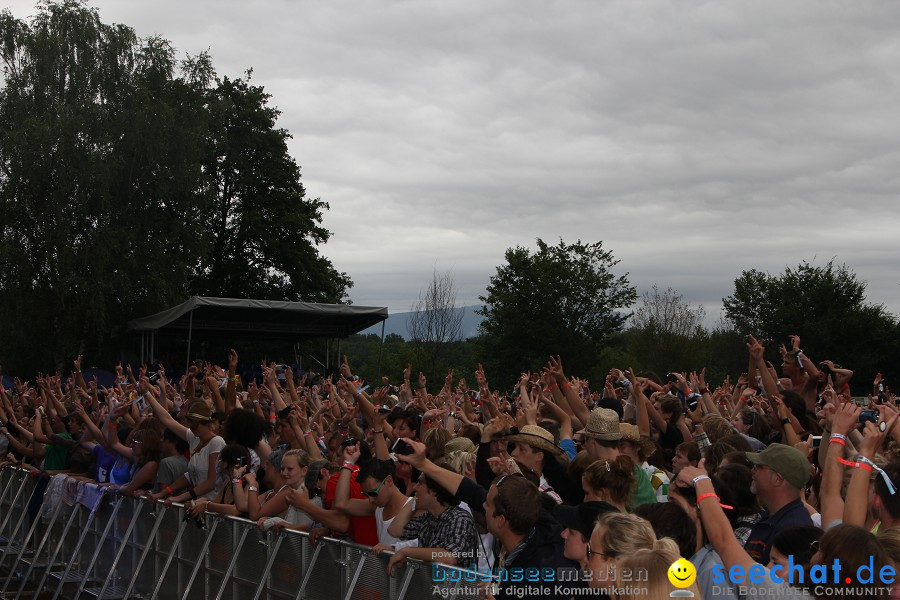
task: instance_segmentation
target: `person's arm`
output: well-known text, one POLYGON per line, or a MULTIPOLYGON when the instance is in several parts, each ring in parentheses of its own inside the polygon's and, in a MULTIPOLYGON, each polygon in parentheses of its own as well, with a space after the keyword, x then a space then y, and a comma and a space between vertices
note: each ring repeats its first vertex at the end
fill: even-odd
POLYGON ((274 364, 268 367, 263 366, 264 382, 275 405, 276 413, 281 411, 287 406, 278 388, 274 364))
POLYGON ((852 370, 844 368, 839 368, 834 365, 833 361, 829 360, 824 360, 823 363, 826 364, 832 376, 833 386, 835 389, 840 390, 851 380, 854 374, 852 370))
POLYGON ((851 402, 842 405, 837 409, 832 422, 832 434, 827 440, 823 434, 823 444, 827 443, 823 464, 823 474, 820 489, 820 510, 823 526, 827 526, 831 523, 842 518, 845 512, 845 504, 841 494, 841 489, 843 482, 843 466, 839 461, 843 456, 849 430, 855 427, 861 409, 851 402))
POLYGON ((225 403, 219 391, 219 383, 215 375, 212 374, 207 377, 207 387, 209 388, 215 408, 218 411, 225 412, 225 403))
POLYGON ((240 511, 234 504, 220 503, 216 503, 204 498, 199 498, 188 511, 193 516, 199 518, 206 512, 231 516, 235 517, 240 516, 240 511))
POLYGON ((291 489, 288 493, 288 498, 291 504, 306 513, 314 520, 322 524, 328 528, 345 534, 349 530, 350 522, 350 517, 341 511, 322 508, 318 506, 306 497, 306 493, 299 493, 291 489))
POLYGON ((132 496, 142 491, 147 484, 152 483, 155 485, 159 462, 155 461, 148 461, 134 474, 130 482, 118 488, 118 492, 122 494, 132 496))
POLYGON ((344 462, 338 478, 333 505, 334 509, 339 510, 351 516, 362 517, 373 516, 375 512, 375 506, 367 500, 350 498, 350 488, 353 471, 352 466, 355 465, 360 455, 360 447, 359 443, 345 447, 343 451, 343 458, 344 462))
POLYGON ((750 335, 749 340, 746 345, 748 349, 750 358, 749 361, 751 365, 755 365, 757 371, 761 377, 766 395, 770 398, 776 396, 781 397, 774 379, 767 367, 764 360, 764 349, 763 344, 750 335))
MULTIPOLYGON (((106 447, 106 437, 100 429, 98 428, 80 402, 76 401, 74 404, 74 408, 81 417, 82 421, 96 443, 98 443, 106 447)), ((83 446, 92 448, 93 444, 82 442, 83 446)))
POLYGON ((135 458, 132 448, 126 446, 120 443, 118 438, 116 426, 112 414, 106 428, 107 435, 106 436, 107 447, 130 462, 134 462, 135 458))
POLYGON ((411 519, 414 513, 415 502, 414 500, 410 500, 405 503, 392 520, 388 528, 388 533, 392 536, 399 539, 401 536, 404 529, 411 519))
POLYGON ((789 408, 785 405, 780 396, 772 396, 770 399, 774 405, 775 414, 779 421, 783 436, 783 443, 790 446, 794 446, 801 441, 797 433, 794 423, 796 420, 789 408))
POLYGON ((45 434, 43 430, 43 410, 39 410, 35 412, 32 431, 32 439, 35 444, 52 444, 51 440, 45 434))
POLYGON ((551 391, 554 397, 558 402, 564 398, 568 405, 575 420, 579 421, 579 426, 583 426, 589 421, 590 413, 585 404, 572 387, 564 375, 563 367, 559 355, 555 358, 551 356, 548 361, 547 370, 553 377, 556 383, 556 387, 551 391), (557 393, 561 394, 557 400, 557 393))
POLYGON ((226 389, 224 402, 225 408, 225 412, 229 412, 237 406, 236 393, 236 381, 235 379, 238 360, 238 355, 234 349, 230 349, 228 359, 228 369, 226 389))
MULTIPOLYGON (((150 404, 153 409, 155 415, 163 424, 168 429, 186 441, 187 437, 188 428, 175 420, 165 407, 159 402, 147 391, 145 394, 145 398, 150 404)), ((166 391, 166 383, 165 374, 160 364, 159 366, 159 375, 160 397, 164 402, 166 391)))
MULTIPOLYGON (((43 456, 43 452, 36 454, 33 450, 34 446, 29 447, 18 440, 15 436, 11 435, 5 427, 0 426, 0 431, 6 435, 9 441, 9 443, 15 451, 24 457, 39 458, 43 456)), ((37 446, 43 451, 43 445, 37 446)))
MULTIPOLYGON (((843 515, 845 523, 864 527, 870 503, 869 489, 870 483, 870 477, 873 468, 871 464, 887 433, 891 431, 897 420, 896 415, 889 418, 884 433, 874 423, 868 422, 864 426, 863 438, 859 446, 860 459, 853 471, 847 491, 843 515)), ((887 418, 887 413, 882 416, 887 418)), ((825 523, 823 514, 823 525, 825 523)))
POLYGON ((732 527, 719 502, 712 483, 704 468, 705 460, 701 460, 699 467, 686 466, 681 469, 676 480, 676 484, 685 487, 695 487, 698 507, 704 531, 713 547, 719 555, 726 570, 730 570, 733 566, 742 566, 745 573, 749 573, 751 567, 758 565, 743 548, 735 536, 732 527))
POLYGON ((408 438, 401 438, 413 448, 413 453, 408 455, 398 455, 399 460, 410 464, 427 475, 447 491, 455 496, 456 495, 464 476, 436 465, 425 456, 425 444, 408 438))

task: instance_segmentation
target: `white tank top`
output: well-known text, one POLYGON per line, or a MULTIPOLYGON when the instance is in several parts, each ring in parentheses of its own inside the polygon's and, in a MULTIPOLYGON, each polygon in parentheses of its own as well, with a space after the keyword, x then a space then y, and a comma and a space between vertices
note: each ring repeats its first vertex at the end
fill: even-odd
MULTIPOLYGON (((395 545, 401 539, 391 535, 388 530, 396 515, 390 519, 386 520, 383 517, 384 511, 384 507, 377 507, 375 511, 375 516, 379 544, 395 545)), ((403 506, 405 507, 409 502, 413 501, 414 497, 408 497, 403 506)))

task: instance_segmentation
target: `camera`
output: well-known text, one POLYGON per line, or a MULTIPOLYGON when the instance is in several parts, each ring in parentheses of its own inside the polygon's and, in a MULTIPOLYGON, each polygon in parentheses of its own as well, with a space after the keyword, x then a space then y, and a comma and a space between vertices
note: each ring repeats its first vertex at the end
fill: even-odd
POLYGON ((393 445, 391 449, 395 454, 406 455, 410 455, 414 453, 414 449, 406 442, 402 439, 398 438, 393 445))
POLYGON ((377 408, 377 412, 381 414, 389 414, 392 410, 390 407, 386 406, 381 406, 377 408))
POLYGON ((877 423, 879 416, 878 410, 862 410, 859 416, 859 423, 863 423, 868 422, 877 423))

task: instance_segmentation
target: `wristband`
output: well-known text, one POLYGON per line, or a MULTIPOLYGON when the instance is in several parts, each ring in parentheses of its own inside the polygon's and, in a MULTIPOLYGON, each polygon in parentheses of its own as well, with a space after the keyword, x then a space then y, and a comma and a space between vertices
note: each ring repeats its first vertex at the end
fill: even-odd
POLYGON ((701 481, 705 479, 710 479, 710 477, 706 474, 702 474, 692 479, 692 485, 695 487, 701 481))
POLYGON ((566 389, 572 386, 570 382, 566 382, 566 383, 560 386, 560 389, 566 389))
POLYGON ((342 466, 345 467, 351 468, 351 469, 356 465, 352 462, 348 461, 344 461, 342 466))
POLYGON ((373 430, 373 434, 383 434, 384 432, 384 430, 373 430))
POLYGON ((242 479, 238 478, 233 478, 231 482, 233 483, 231 484, 238 484, 242 483, 242 479))
POLYGON ((781 423, 783 426, 786 425, 790 425, 791 423, 791 422, 790 418, 786 418, 788 417, 781 419, 781 423))
POLYGON ((846 440, 845 440, 842 435, 841 437, 832 437, 829 441, 829 443, 834 443, 839 444, 844 447, 846 447, 846 440))
POLYGON ((697 498, 697 502, 698 508, 701 501, 708 498, 715 498, 719 504, 721 508, 729 510, 733 510, 732 506, 721 504, 720 499, 715 493, 706 493, 701 495, 697 498))
POLYGON ((312 435, 313 432, 310 430, 304 432, 304 436, 311 435, 312 435))
POLYGON ((258 492, 258 488, 255 486, 249 486, 248 489, 249 492, 258 492))
POLYGON ((833 439, 838 439, 842 440, 846 443, 846 436, 842 434, 835 433, 831 433, 830 437, 833 441, 833 439))
POLYGON ((856 461, 852 461, 846 460, 842 458, 838 458, 838 462, 844 465, 849 466, 853 468, 861 468, 871 473, 873 470, 872 466, 861 462, 856 461))
POLYGON ((709 392, 708 388, 702 387, 698 389, 699 390, 701 394, 708 394, 709 392))
POLYGON ((545 393, 549 392, 553 391, 552 390, 557 388, 557 384, 554 383, 554 384, 550 386, 544 390, 545 393))
POLYGON ((169 496, 173 495, 174 493, 171 487, 167 485, 166 487, 165 485, 164 491, 166 491, 169 496))

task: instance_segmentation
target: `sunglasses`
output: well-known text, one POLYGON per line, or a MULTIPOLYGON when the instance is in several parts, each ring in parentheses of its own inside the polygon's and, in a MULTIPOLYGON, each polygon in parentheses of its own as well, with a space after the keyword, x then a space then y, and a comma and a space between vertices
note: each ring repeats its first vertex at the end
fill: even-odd
POLYGON ((368 497, 373 498, 377 497, 380 490, 385 482, 387 477, 385 477, 377 487, 373 489, 369 490, 363 490, 362 493, 368 497))

